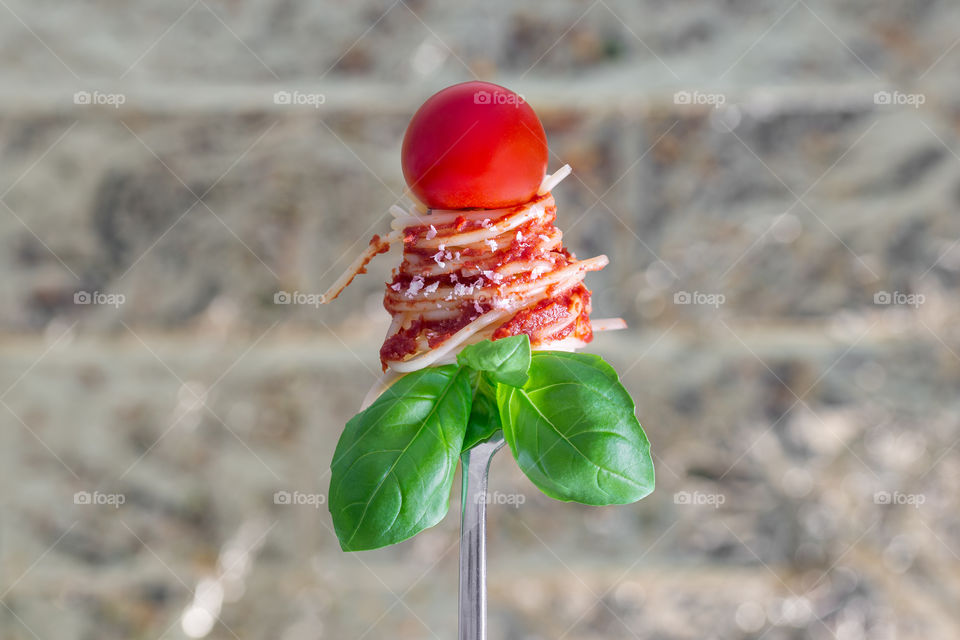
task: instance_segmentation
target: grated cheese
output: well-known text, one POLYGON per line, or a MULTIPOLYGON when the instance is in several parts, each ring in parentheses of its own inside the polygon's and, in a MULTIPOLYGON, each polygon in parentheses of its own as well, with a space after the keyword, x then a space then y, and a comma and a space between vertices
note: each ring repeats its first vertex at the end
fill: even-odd
POLYGON ((406 294, 408 297, 412 297, 424 287, 424 280, 422 276, 415 276, 412 280, 410 284, 406 294))
POLYGON ((503 280, 503 276, 496 272, 491 270, 485 270, 481 272, 487 279, 497 283, 501 282, 503 280))

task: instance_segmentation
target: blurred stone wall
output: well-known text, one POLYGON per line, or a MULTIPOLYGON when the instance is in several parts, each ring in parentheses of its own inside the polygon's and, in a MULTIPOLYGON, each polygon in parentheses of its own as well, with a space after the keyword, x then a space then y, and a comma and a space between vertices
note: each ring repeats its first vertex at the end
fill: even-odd
POLYGON ((512 501, 490 508, 490 638, 901 638, 946 638, 960 635, 960 522, 957 518, 958 439, 960 206, 960 7, 948 2, 573 2, 278 2, 61 3, 6 0, 0 7, 0 456, 0 627, 3 638, 452 638, 456 628, 457 497, 442 525, 394 548, 354 556, 340 553, 323 500, 335 440, 379 371, 376 350, 387 324, 379 296, 396 254, 380 257, 332 307, 275 303, 277 293, 319 294, 386 220, 403 189, 398 147, 410 114, 434 90, 478 76, 523 93, 545 122, 555 169, 568 162, 576 173, 555 190, 565 242, 580 256, 607 253, 612 264, 590 278, 596 317, 624 316, 631 329, 598 337, 591 348, 613 362, 633 396, 657 457, 658 490, 636 506, 599 509, 555 502, 541 496, 503 453, 494 462, 491 488, 512 501))

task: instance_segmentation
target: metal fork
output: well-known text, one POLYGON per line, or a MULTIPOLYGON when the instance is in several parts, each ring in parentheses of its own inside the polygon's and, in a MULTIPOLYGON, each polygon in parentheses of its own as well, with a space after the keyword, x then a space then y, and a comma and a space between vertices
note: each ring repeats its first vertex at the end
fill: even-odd
POLYGON ((461 530, 459 568, 459 640, 487 640, 486 612, 486 548, 485 523, 489 466, 493 456, 504 444, 504 439, 500 434, 489 440, 475 446, 461 455, 462 471, 462 481, 461 530))

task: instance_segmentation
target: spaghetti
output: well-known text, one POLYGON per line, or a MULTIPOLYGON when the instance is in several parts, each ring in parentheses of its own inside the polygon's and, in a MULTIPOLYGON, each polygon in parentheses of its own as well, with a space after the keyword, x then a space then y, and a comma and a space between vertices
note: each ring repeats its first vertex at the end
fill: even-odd
MULTIPOLYGON (((434 210, 391 208, 393 232, 382 238, 375 235, 366 249, 324 295, 324 303, 336 298, 375 255, 387 251, 392 243, 403 241, 403 260, 385 289, 384 305, 393 319, 379 354, 384 371, 404 373, 451 360, 461 346, 481 340, 528 334, 532 348, 577 349, 592 340, 590 291, 583 284, 585 273, 602 269, 609 260, 603 255, 580 261, 562 245, 562 232, 555 227, 556 207, 550 190, 571 171, 567 166, 544 179, 537 196, 525 204, 504 209, 434 210)), ((598 322, 597 330, 624 327, 621 319, 598 322)))

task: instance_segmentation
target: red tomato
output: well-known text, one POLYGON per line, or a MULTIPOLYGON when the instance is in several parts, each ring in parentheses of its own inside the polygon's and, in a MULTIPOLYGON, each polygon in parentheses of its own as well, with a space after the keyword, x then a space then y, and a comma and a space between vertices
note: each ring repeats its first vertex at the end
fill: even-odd
POLYGON ((437 209, 500 208, 524 203, 533 198, 545 174, 548 158, 546 137, 541 123, 532 108, 519 96, 506 88, 488 82, 472 81, 448 87, 430 97, 414 115, 407 129, 402 146, 402 166, 405 179, 412 193, 429 207, 437 209))

